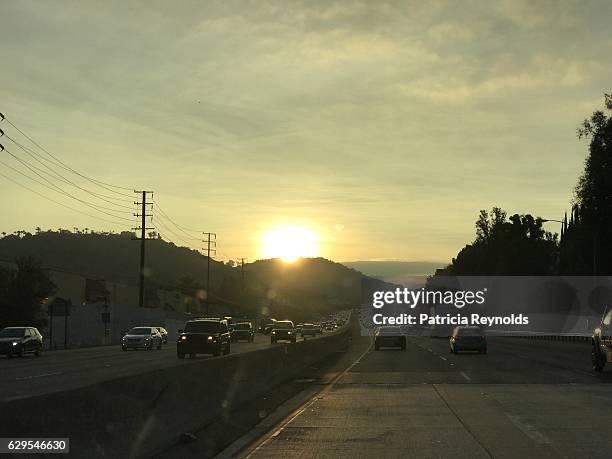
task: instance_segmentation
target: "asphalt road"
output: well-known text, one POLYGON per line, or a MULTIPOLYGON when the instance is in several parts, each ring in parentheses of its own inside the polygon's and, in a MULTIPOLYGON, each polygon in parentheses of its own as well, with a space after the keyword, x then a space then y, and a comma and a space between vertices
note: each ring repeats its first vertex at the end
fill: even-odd
MULTIPOLYGON (((176 343, 170 342, 160 350, 121 351, 120 345, 45 352, 39 357, 29 355, 22 358, 14 358, 0 357, 0 402, 73 389, 102 381, 141 373, 152 370, 190 364, 194 361, 213 358, 207 355, 199 355, 194 359, 179 360, 176 355, 176 343)), ((231 345, 232 354, 254 351, 272 346, 281 346, 285 343, 271 345, 269 336, 256 334, 255 343, 238 342, 231 345)))
POLYGON ((590 366, 590 348, 588 343, 549 342, 510 338, 490 338, 488 354, 450 355, 446 339, 410 338, 407 351, 385 350, 377 352, 370 348, 347 369, 329 382, 319 381, 321 391, 241 452, 242 457, 280 458, 295 457, 450 457, 455 458, 574 457, 611 458, 612 451, 612 367, 602 374, 592 373, 590 366))

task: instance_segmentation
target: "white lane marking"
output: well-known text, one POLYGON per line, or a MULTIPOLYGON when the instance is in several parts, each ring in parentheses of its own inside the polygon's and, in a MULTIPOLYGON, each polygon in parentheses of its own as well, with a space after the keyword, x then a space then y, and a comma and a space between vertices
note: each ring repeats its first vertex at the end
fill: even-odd
POLYGON ((464 372, 459 373, 468 381, 471 381, 471 378, 464 372))
POLYGON ((50 373, 38 375, 34 375, 23 377, 17 377, 14 379, 19 381, 22 380, 27 380, 44 377, 58 375, 62 373, 60 372, 53 372, 55 373, 50 373))
POLYGON ((514 415, 506 414, 513 424, 526 435, 537 443, 544 444, 552 444, 551 440, 531 425, 520 420, 519 416, 514 415))
POLYGON ((574 371, 580 374, 586 375, 587 376, 596 377, 596 375, 587 371, 576 369, 574 371))
POLYGON ((441 359, 445 361, 447 361, 447 358, 443 357, 444 356, 439 356, 440 358, 441 359))

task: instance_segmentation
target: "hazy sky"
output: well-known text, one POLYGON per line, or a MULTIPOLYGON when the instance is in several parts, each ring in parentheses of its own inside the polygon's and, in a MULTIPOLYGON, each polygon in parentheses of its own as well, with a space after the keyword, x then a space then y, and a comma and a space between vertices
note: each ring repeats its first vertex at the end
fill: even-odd
MULTIPOLYGON (((576 139, 575 130, 581 120, 602 105, 604 91, 611 92, 612 50, 612 3, 605 1, 443 1, 243 2, 225 0, 217 2, 92 2, 4 1, 0 21, 0 112, 72 167, 92 177, 128 187, 152 189, 162 208, 181 226, 218 233, 220 256, 258 258, 262 233, 280 222, 308 226, 320 235, 321 255, 337 260, 390 259, 447 261, 472 239, 478 210, 499 204, 510 213, 532 213, 548 218, 562 218, 586 155, 587 144, 576 139)), ((130 229, 97 221, 50 203, 0 177, 0 230, 85 227, 103 230, 130 229)), ((76 207, 80 205, 49 190, 44 194, 76 207)), ((25 184, 28 180, 1 166, 3 173, 25 184)), ((4 154, 1 160, 16 167, 19 163, 4 154)), ((1 141, 15 153, 23 154, 6 139, 1 141)), ((15 134, 5 121, 0 128, 15 134)))

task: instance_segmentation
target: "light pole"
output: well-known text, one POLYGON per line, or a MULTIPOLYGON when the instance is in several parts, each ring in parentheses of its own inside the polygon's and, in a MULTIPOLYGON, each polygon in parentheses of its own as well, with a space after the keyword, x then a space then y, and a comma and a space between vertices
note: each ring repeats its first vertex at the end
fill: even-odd
POLYGON ((560 220, 552 219, 541 219, 539 220, 543 223, 548 222, 556 222, 560 224, 561 224, 561 233, 559 234, 562 234, 563 226, 564 222, 560 220))
POLYGON ((560 224, 561 224, 560 240, 559 241, 558 250, 554 253, 556 254, 556 258, 555 262, 557 266, 556 267, 557 272, 559 269, 560 261, 561 257, 560 250, 561 237, 563 234, 563 228, 564 222, 560 220, 552 219, 542 219, 540 220, 542 223, 549 222, 556 222, 560 224))

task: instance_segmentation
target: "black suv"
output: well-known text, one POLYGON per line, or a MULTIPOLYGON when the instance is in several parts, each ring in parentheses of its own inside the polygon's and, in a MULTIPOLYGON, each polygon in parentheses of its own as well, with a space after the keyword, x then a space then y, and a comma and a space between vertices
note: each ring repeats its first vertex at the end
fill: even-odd
POLYGON ((245 340, 249 342, 253 342, 254 340, 255 333, 251 323, 249 322, 242 322, 233 324, 232 331, 231 330, 232 337, 232 341, 237 342, 240 340, 245 340))
POLYGON ((374 340, 375 350, 378 351, 383 347, 398 347, 405 352, 406 348, 406 337, 401 331, 400 327, 381 327, 376 331, 374 340))
POLYGON ((10 357, 14 355, 21 356, 27 353, 32 353, 39 356, 43 346, 43 338, 37 328, 33 327, 6 327, 0 331, 0 353, 10 357))
POLYGON ((296 331, 293 322, 284 320, 286 321, 277 321, 271 331, 271 344, 274 344, 281 340, 288 341, 295 343, 296 341, 296 331))
POLYGON ((222 352, 225 355, 229 354, 231 349, 231 334, 226 320, 220 319, 197 319, 186 322, 184 330, 179 330, 179 336, 177 342, 177 355, 179 359, 183 359, 187 353, 192 358, 198 354, 211 354, 218 357, 222 352))

